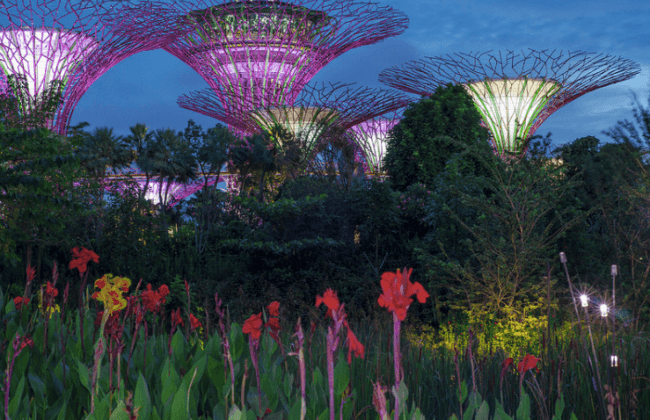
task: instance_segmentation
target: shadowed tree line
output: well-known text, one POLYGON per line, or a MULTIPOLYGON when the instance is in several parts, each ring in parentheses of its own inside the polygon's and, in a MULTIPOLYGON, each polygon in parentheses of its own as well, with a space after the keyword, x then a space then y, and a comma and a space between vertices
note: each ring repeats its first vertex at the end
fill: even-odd
MULTIPOLYGON (((61 278, 78 281, 67 267, 73 246, 92 248, 101 258, 91 269, 90 278, 109 272, 148 284, 173 284, 170 310, 181 304, 183 278, 191 284, 197 305, 209 308, 215 291, 228 303, 232 317, 245 317, 273 299, 285 302, 293 320, 313 310, 313 296, 330 287, 339 291, 350 317, 382 317, 376 304, 381 271, 414 266, 414 276, 432 296, 431 305, 413 306, 409 322, 438 326, 463 313, 515 316, 547 304, 560 309, 569 297, 557 253, 565 251, 576 283, 609 291, 611 264, 619 265, 617 307, 626 328, 647 328, 647 279, 650 270, 648 210, 650 111, 636 100, 632 121, 624 120, 603 134, 614 140, 608 144, 591 135, 553 148, 550 135, 532 137, 527 155, 505 162, 493 155, 479 115, 463 89, 449 85, 409 106, 391 134, 385 161, 390 181, 365 180, 360 170, 359 151, 346 133, 331 129, 322 136, 315 156, 306 155, 301 140, 279 126, 240 140, 220 124, 205 131, 192 121, 180 133, 170 129, 149 130, 143 123, 134 125, 129 136, 119 136, 106 127, 87 132, 84 123, 70 129, 66 137, 16 122, 15 112, 4 111, 0 128, 0 188, 2 192, 0 242, 0 285, 18 293, 25 278, 25 265, 36 266, 38 282, 46 279, 57 261, 61 278), (127 179, 121 189, 105 188, 111 176, 136 166, 148 183, 159 183, 157 206, 145 199, 143 189, 127 179), (167 206, 169 181, 184 182, 203 179, 203 189, 174 207, 167 206), (237 194, 227 194, 208 182, 208 174, 236 173, 237 194)), ((14 110, 9 97, 4 110, 14 110)))

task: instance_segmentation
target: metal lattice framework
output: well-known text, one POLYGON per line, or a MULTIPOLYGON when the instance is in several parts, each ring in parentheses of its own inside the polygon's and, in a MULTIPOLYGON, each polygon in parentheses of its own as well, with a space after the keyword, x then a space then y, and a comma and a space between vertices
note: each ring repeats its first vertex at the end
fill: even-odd
POLYGON ((559 108, 590 91, 629 79, 640 73, 640 66, 629 60, 609 55, 581 52, 536 51, 531 49, 520 54, 510 51, 504 54, 481 53, 457 54, 423 59, 407 63, 399 67, 392 67, 380 73, 379 80, 388 85, 409 92, 428 96, 434 93, 437 87, 448 83, 463 84, 483 117, 483 122, 490 131, 495 153, 503 157, 510 155, 522 155, 526 150, 527 140, 546 119, 559 108))
POLYGON ((62 103, 46 122, 46 127, 64 135, 76 104, 92 83, 114 65, 137 52, 161 48, 183 29, 170 24, 175 14, 171 7, 162 3, 122 1, 118 3, 110 3, 99 0, 86 0, 82 2, 71 0, 3 0, 0 4, 0 66, 2 70, 0 77, 2 87, 11 89, 19 101, 22 113, 29 113, 39 104, 53 97, 60 97, 62 103))
POLYGON ((405 14, 389 7, 382 7, 372 3, 359 3, 349 0, 298 0, 288 3, 277 1, 264 1, 228 2, 214 6, 204 0, 191 0, 185 9, 178 9, 182 17, 178 19, 179 24, 191 29, 163 48, 190 66, 202 76, 214 91, 213 96, 221 102, 224 116, 221 120, 231 124, 227 117, 229 108, 239 113, 242 103, 249 104, 252 109, 280 104, 292 104, 308 81, 327 64, 340 55, 354 48, 375 43, 385 38, 401 34, 409 24, 405 14))
POLYGON ((410 100, 406 95, 393 90, 373 89, 365 87, 351 88, 351 84, 336 84, 308 85, 301 91, 299 96, 292 104, 276 105, 252 109, 250 104, 242 104, 236 109, 224 109, 217 95, 210 88, 179 97, 178 104, 182 107, 218 119, 227 118, 247 132, 268 131, 276 124, 282 125, 295 136, 301 139, 308 155, 314 151, 319 137, 328 127, 335 124, 342 129, 347 129, 375 117, 407 106, 410 100))
POLYGON ((365 160, 365 172, 377 175, 381 175, 385 172, 383 168, 383 159, 385 155, 390 130, 399 122, 400 116, 396 110, 391 117, 380 116, 362 122, 352 127, 351 130, 354 134, 355 140, 362 150, 365 160))

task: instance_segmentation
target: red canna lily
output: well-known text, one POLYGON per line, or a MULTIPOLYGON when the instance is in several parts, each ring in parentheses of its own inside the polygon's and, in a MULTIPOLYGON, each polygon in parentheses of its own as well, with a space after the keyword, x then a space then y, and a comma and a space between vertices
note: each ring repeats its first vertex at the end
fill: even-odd
POLYGON ((322 297, 317 295, 316 302, 315 306, 320 306, 323 302, 328 308, 328 310, 325 316, 332 317, 332 311, 336 311, 340 308, 340 303, 337 296, 337 292, 331 289, 327 289, 322 297))
POLYGON ((261 328, 263 323, 262 318, 262 314, 261 311, 258 315, 253 315, 246 320, 244 325, 241 331, 246 334, 251 334, 251 336, 254 340, 258 340, 261 335, 261 328))
POLYGON ((87 263, 92 260, 96 263, 100 262, 99 261, 99 256, 92 251, 85 248, 74 247, 71 251, 74 259, 70 262, 69 267, 71 269, 77 268, 81 274, 87 272, 87 263))
POLYGON ((508 357, 510 358, 505 359, 503 363, 502 361, 502 370, 504 370, 506 369, 514 363, 514 362, 513 358, 508 357))
POLYGON ((200 321, 192 314, 190 314, 191 332, 192 332, 197 328, 202 327, 202 325, 200 321))
POLYGON ((388 272, 382 273, 381 284, 383 292, 378 299, 379 306, 388 308, 389 312, 394 312, 401 322, 406 318, 408 308, 413 301, 410 297, 415 294, 419 303, 425 303, 426 299, 430 296, 419 282, 411 283, 409 279, 413 269, 404 269, 403 274, 398 269, 396 273, 388 272))
POLYGON ((279 316, 279 309, 280 303, 277 301, 275 301, 273 302, 267 306, 268 311, 269 309, 270 316, 277 317, 279 316))
POLYGON ((145 309, 151 312, 159 312, 166 300, 166 297, 169 293, 169 288, 165 285, 160 286, 157 291, 152 290, 151 284, 147 284, 147 290, 142 292, 142 301, 145 309))
POLYGON ((21 350, 25 347, 28 346, 31 348, 33 348, 34 344, 33 340, 31 338, 27 337, 25 337, 20 347, 20 351, 21 350))
POLYGON ((174 331, 176 326, 180 325, 184 326, 184 322, 181 317, 180 312, 180 308, 176 308, 178 309, 176 311, 172 311, 172 331, 174 331))
POLYGON ((20 310, 23 304, 28 305, 30 301, 30 299, 25 299, 23 302, 23 298, 20 296, 17 297, 13 299, 15 306, 16 310, 20 310))
POLYGON ((364 358, 365 349, 363 345, 362 345, 355 336, 349 328, 347 332, 348 344, 348 354, 347 358, 348 360, 348 364, 352 363, 351 362, 351 353, 354 352, 355 357, 359 357, 364 358))
POLYGON ((536 367, 537 363, 537 362, 541 360, 532 355, 528 354, 527 354, 522 361, 518 363, 518 370, 520 374, 522 374, 529 370, 530 370, 536 367))
POLYGON ((58 289, 54 288, 50 282, 48 281, 47 280, 46 293, 47 295, 52 298, 58 296, 58 289))

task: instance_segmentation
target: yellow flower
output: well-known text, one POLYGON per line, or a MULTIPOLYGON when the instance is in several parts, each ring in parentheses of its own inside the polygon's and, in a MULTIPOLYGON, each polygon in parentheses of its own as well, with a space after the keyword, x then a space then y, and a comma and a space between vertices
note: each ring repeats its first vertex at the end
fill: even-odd
POLYGON ((124 309, 127 304, 126 300, 122 297, 122 293, 127 292, 131 284, 130 279, 126 278, 115 277, 111 274, 105 274, 103 277, 95 281, 95 286, 101 290, 94 293, 92 297, 104 303, 105 309, 110 313, 124 309))

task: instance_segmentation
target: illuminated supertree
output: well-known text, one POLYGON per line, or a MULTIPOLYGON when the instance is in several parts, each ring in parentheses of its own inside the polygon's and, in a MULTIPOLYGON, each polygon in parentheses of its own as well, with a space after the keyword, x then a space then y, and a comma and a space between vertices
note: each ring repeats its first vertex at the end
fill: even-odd
POLYGON ((50 111, 44 121, 45 126, 61 134, 65 133, 75 106, 92 83, 114 65, 137 52, 160 48, 182 29, 170 24, 174 16, 174 11, 164 4, 145 2, 133 4, 129 1, 111 3, 98 0, 81 1, 67 0, 5 0, 0 4, 0 61, 2 86, 16 97, 22 115, 28 115, 44 103, 53 100, 57 108, 50 111))
POLYGON ((383 168, 383 159, 385 155, 390 130, 399 122, 400 118, 396 111, 391 117, 380 116, 362 122, 350 128, 354 134, 357 143, 363 152, 365 163, 365 172, 377 176, 381 176, 385 172, 383 168))
POLYGON ((590 91, 629 79, 640 72, 640 66, 629 60, 602 54, 575 52, 536 51, 532 50, 519 54, 509 51, 505 54, 475 53, 421 59, 384 70, 379 77, 380 81, 390 86, 409 92, 428 96, 434 93, 437 87, 448 83, 463 84, 483 117, 483 122, 490 131, 495 153, 502 157, 525 154, 527 146, 527 141, 541 124, 557 109, 590 91))
POLYGON ((201 0, 192 0, 190 10, 180 11, 183 16, 178 20, 181 25, 191 29, 163 48, 189 65, 203 77, 215 93, 208 94, 219 100, 224 111, 219 119, 232 125, 234 121, 229 118, 229 109, 240 112, 241 104, 247 104, 253 109, 281 104, 292 104, 305 85, 322 67, 350 49, 375 43, 385 38, 398 35, 406 29, 408 22, 406 15, 389 7, 383 7, 370 3, 356 3, 351 0, 297 0, 291 3, 276 1, 263 1, 229 2, 214 6, 201 0))
MULTIPOLYGON (((347 129, 374 117, 406 106, 410 100, 399 92, 363 87, 352 89, 349 84, 323 84, 319 86, 306 86, 292 104, 276 105, 251 109, 251 105, 243 104, 237 108, 224 109, 217 95, 210 88, 179 97, 178 102, 181 107, 218 119, 227 118, 247 132, 256 132, 262 130, 270 131, 275 124, 281 125, 302 142, 306 156, 312 157, 319 138, 328 127, 335 125, 342 129, 347 129)), ((282 148, 282 144, 276 144, 276 147, 282 148)))

